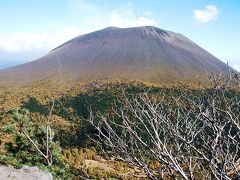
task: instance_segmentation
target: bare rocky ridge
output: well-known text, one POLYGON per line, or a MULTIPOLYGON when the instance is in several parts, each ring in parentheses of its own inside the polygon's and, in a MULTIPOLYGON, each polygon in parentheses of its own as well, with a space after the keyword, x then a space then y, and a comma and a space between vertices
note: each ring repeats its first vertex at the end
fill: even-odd
POLYGON ((46 171, 42 171, 40 170, 36 167, 23 166, 21 169, 16 169, 10 166, 0 166, 0 180, 53 180, 53 179, 52 175, 48 172, 46 171))
POLYGON ((15 84, 25 84, 52 77, 58 78, 60 77, 69 80, 80 80, 84 81, 100 79, 119 79, 142 80, 154 82, 168 82, 169 80, 196 81, 197 78, 205 75, 206 70, 213 72, 227 71, 227 65, 209 53, 181 34, 163 30, 152 26, 145 27, 125 28, 118 28, 112 27, 87 34, 79 36, 71 40, 56 48, 43 57, 34 61, 18 66, 0 71, 0 85, 15 84))

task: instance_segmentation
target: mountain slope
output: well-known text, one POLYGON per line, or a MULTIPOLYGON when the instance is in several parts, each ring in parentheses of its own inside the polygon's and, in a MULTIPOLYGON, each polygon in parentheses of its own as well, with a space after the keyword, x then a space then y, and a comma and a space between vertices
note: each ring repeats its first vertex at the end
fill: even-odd
POLYGON ((0 71, 0 85, 15 84, 26 84, 40 80, 50 78, 70 80, 80 80, 84 81, 100 79, 119 79, 144 80, 154 82, 166 82, 170 80, 192 81, 196 81, 197 77, 205 76, 206 70, 213 72, 227 71, 227 65, 194 43, 183 35, 149 26, 145 27, 125 28, 119 28, 111 27, 102 30, 79 36, 71 40, 56 48, 43 57, 29 63, 0 71))

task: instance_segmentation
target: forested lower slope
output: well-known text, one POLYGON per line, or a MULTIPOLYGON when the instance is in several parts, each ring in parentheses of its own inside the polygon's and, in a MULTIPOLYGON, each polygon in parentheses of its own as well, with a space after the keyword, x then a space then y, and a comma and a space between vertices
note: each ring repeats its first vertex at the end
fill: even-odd
POLYGON ((181 177, 187 179, 193 177, 204 179, 234 177, 238 177, 238 165, 239 135, 240 99, 238 75, 233 76, 230 82, 213 75, 210 78, 213 86, 160 86, 134 81, 97 81, 89 83, 75 83, 70 86, 48 81, 42 81, 30 86, 14 90, 2 89, 0 97, 1 103, 1 129, 0 133, 1 139, 0 149, 1 153, 0 162, 6 164, 11 164, 19 168, 24 164, 35 166, 51 171, 55 177, 70 179, 76 177, 112 177, 122 179, 134 179, 168 177, 181 177), (50 141, 46 152, 46 138, 50 141), (50 136, 45 133, 51 132, 50 136), (226 159, 222 159, 225 155, 226 159))

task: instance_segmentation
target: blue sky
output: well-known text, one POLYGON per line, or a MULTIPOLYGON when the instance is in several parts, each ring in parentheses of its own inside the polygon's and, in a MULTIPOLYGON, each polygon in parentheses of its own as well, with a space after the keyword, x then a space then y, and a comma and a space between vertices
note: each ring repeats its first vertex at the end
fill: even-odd
POLYGON ((123 0, 119 1, 115 0, 7 0, 5 1, 1 0, 0 5, 0 68, 11 66, 33 60, 45 54, 55 47, 68 40, 82 34, 110 26, 125 27, 151 25, 183 34, 214 55, 223 61, 240 70, 240 6, 240 0, 213 0, 211 1, 203 0, 123 0))

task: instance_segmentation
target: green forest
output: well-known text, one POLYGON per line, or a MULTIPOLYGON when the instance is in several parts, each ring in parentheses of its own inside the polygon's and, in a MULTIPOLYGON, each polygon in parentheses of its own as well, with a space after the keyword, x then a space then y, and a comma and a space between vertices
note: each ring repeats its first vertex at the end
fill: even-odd
POLYGON ((209 84, 196 86, 179 85, 171 86, 163 86, 135 81, 97 81, 89 83, 82 83, 76 82, 70 85, 57 84, 49 81, 41 81, 32 85, 14 89, 2 88, 0 98, 1 103, 0 160, 1 164, 10 164, 19 169, 24 165, 35 166, 50 171, 56 179, 112 179, 159 179, 174 178, 187 179, 238 178, 240 166, 237 164, 240 157, 239 151, 240 133, 239 119, 240 106, 239 77, 236 75, 230 79, 219 76, 213 75, 209 77, 209 84))

